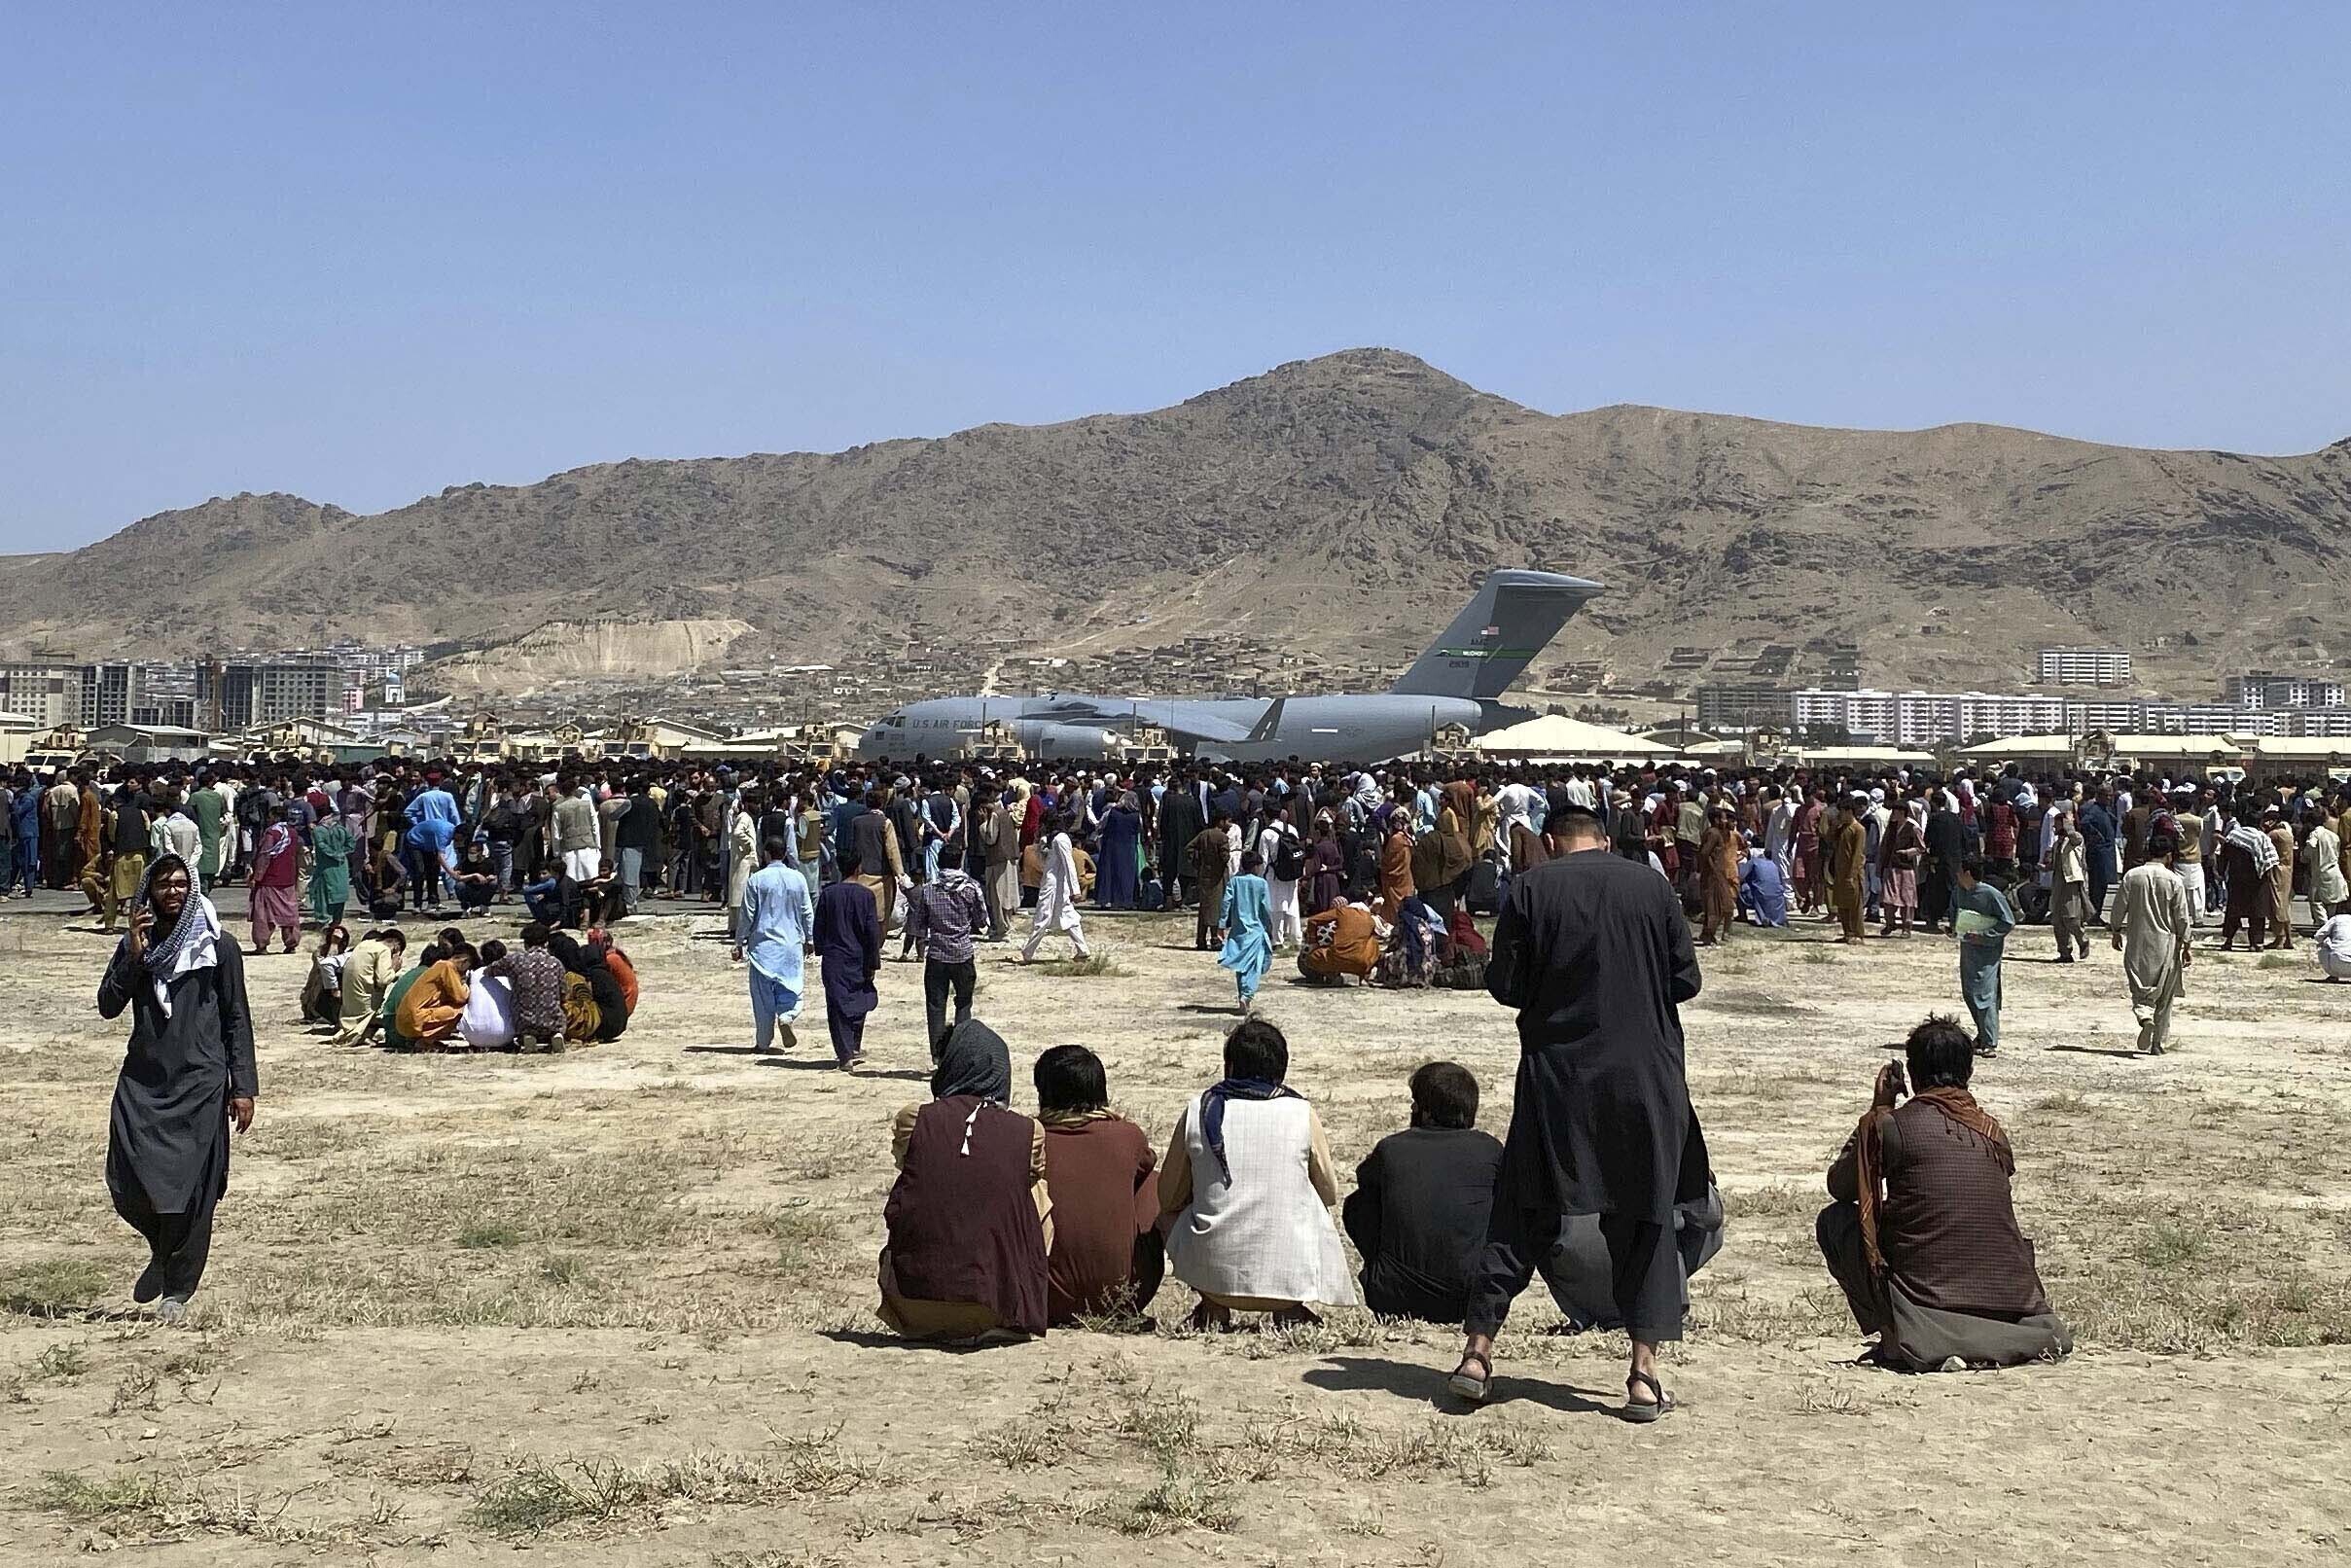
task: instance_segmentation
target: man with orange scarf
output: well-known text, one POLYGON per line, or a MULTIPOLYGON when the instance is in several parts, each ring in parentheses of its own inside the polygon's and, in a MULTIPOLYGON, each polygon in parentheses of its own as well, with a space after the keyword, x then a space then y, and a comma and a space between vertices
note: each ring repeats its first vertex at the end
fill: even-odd
POLYGON ((1817 1219, 1818 1244, 1863 1333, 1878 1336, 1872 1358, 1884 1365, 1920 1372, 2015 1364, 2061 1357, 2073 1347, 2070 1330, 2052 1311, 2036 1269, 2034 1248, 2019 1230, 2013 1204, 2013 1155, 2005 1131, 1967 1088, 1976 1059, 1973 1039, 1952 1017, 1931 1016, 1911 1032, 1906 1045, 1909 1082, 1917 1090, 1904 1105, 1904 1064, 1888 1063, 1879 1073, 1871 1106, 1827 1176, 1833 1202, 1817 1219))

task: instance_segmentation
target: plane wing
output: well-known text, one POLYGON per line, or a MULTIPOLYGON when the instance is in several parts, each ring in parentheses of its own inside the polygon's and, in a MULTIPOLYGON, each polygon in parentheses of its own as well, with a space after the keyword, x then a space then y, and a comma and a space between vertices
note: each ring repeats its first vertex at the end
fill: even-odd
MULTIPOLYGON (((1058 703, 1048 711, 1031 710, 1024 718, 1079 727, 1127 731, 1139 725, 1155 725, 1174 736, 1195 741, 1238 743, 1255 738, 1251 727, 1209 710, 1199 702, 1136 700, 1113 705, 1076 700, 1058 703)), ((1271 711, 1278 720, 1280 704, 1276 701, 1271 711)))

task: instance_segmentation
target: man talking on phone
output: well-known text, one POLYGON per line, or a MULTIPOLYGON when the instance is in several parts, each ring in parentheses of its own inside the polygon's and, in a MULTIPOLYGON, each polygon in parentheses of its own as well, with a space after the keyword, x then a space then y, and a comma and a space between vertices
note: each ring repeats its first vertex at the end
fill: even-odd
POLYGON ((2013 1152, 2003 1127, 1968 1091, 1977 1052, 1969 1033, 1949 1016, 1931 1016, 1907 1037, 1905 1062, 1889 1061, 1878 1074, 1870 1107, 1827 1176, 1833 1202, 1817 1218, 1818 1244, 1863 1333, 1878 1336, 1870 1358, 1882 1365, 1918 1372, 2010 1365, 2063 1356, 2071 1350, 2071 1331, 2051 1310, 2036 1268, 2033 1245, 2020 1232, 2013 1206, 2013 1152))
POLYGON ((117 1212, 149 1242, 152 1257, 133 1289, 134 1301, 156 1301, 160 1321, 180 1324, 207 1263, 215 1206, 227 1188, 231 1128, 242 1135, 252 1123, 258 1089, 251 1020, 238 943, 223 936, 216 910, 195 885, 195 871, 181 856, 167 852, 149 866, 130 909, 129 925, 99 982, 99 1015, 111 1020, 129 1008, 133 1023, 112 1106, 106 1178, 117 1212))

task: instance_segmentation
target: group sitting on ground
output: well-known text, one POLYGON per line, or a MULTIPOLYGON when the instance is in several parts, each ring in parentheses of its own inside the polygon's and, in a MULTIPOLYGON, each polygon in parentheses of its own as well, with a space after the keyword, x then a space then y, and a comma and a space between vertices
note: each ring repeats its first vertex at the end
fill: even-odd
MULTIPOLYGON (((1360 1163, 1342 1216, 1363 1266, 1351 1271, 1331 1213, 1340 1198, 1336 1169, 1315 1109, 1287 1085, 1289 1045, 1274 1024, 1252 1017, 1226 1037, 1223 1079, 1187 1103, 1158 1160, 1142 1129, 1111 1110, 1102 1061, 1081 1045, 1053 1047, 1035 1062, 1036 1120, 1012 1111, 1010 1055, 1002 1039, 976 1018, 952 1026, 943 1042, 930 1101, 902 1109, 892 1127, 897 1178, 885 1213, 879 1317, 908 1338, 970 1344, 1034 1336, 1053 1328, 1137 1326, 1169 1273, 1193 1290, 1193 1329, 1228 1330, 1238 1313, 1264 1313, 1275 1328, 1315 1323, 1317 1307, 1362 1303, 1379 1317, 1460 1325, 1478 1290, 1503 1145, 1477 1126, 1479 1086, 1458 1063, 1429 1062, 1411 1076, 1409 1126, 1382 1139, 1360 1163)), ((2009 1197, 2014 1160, 2004 1132, 1966 1091, 1977 1056, 1971 1036, 1948 1018, 1928 1018, 1906 1045, 1915 1096, 1903 1105, 1900 1071, 1881 1073, 1875 1105, 1828 1177, 1834 1201, 1818 1221, 1821 1250, 1881 1366, 1913 1372, 2012 1365, 2068 1354, 2071 1334, 2050 1309, 2009 1197)), ((1539 1254, 1538 1270, 1570 1332, 1622 1328, 1600 1215, 1566 1215, 1539 1254)), ((1676 1205, 1673 1228, 1685 1315, 1691 1280, 1724 1245, 1726 1200, 1710 1179, 1701 1198, 1676 1205)))
POLYGON ((1313 1322, 1313 1304, 1353 1304, 1358 1299, 1330 1209, 1339 1196, 1326 1140, 1312 1108, 1285 1085, 1289 1049, 1278 1027, 1258 1018, 1241 1023, 1225 1043, 1225 1075, 1181 1115, 1162 1162, 1140 1128, 1111 1111, 1100 1059, 1079 1045, 1049 1050, 1034 1067, 1041 1115, 1035 1121, 1010 1110, 1011 1069, 1005 1042, 976 1018, 951 1026, 941 1046, 931 1101, 902 1109, 892 1127, 897 1179, 884 1213, 887 1239, 879 1268, 881 1320, 909 1338, 964 1342, 1040 1335, 1050 1326, 1139 1319, 1169 1269, 1200 1296, 1194 1326, 1226 1328, 1235 1311, 1267 1312, 1278 1325, 1313 1322))
POLYGON ((566 1045, 619 1040, 637 1005, 638 981, 633 965, 604 929, 589 930, 584 940, 535 921, 523 926, 518 950, 493 940, 476 947, 458 927, 445 928, 407 963, 408 938, 396 927, 367 930, 354 944, 339 924, 322 932, 303 1004, 304 1021, 334 1028, 333 1044, 357 1047, 380 1038, 387 1049, 435 1051, 502 1050, 559 1051, 566 1045))

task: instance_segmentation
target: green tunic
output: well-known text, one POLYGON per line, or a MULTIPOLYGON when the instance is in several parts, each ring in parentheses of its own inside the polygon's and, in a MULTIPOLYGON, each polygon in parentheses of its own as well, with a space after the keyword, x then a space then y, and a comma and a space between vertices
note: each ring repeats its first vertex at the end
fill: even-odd
POLYGON ((1973 890, 1954 888, 1953 899, 1957 912, 1978 914, 1990 923, 1984 930, 1961 936, 1959 959, 1960 982, 1963 998, 1976 1024, 1979 1049, 1997 1050, 2001 1002, 2001 965, 2006 938, 2015 924, 2013 912, 2002 892, 1994 885, 1979 881, 1973 890))
POLYGON ((400 1007, 407 993, 424 972, 422 964, 412 962, 391 982, 378 1015, 385 1042, 389 1049, 411 1049, 415 1043, 406 1039, 399 1033, 397 1022, 400 1007))
POLYGON ((199 873, 206 888, 220 874, 223 865, 222 851, 227 815, 227 802, 217 790, 208 786, 195 792, 188 801, 198 827, 200 839, 199 873))
POLYGON ((358 843, 357 835, 338 817, 329 816, 312 829, 313 863, 309 887, 309 896, 313 916, 323 925, 338 920, 350 894, 350 857, 358 843))

